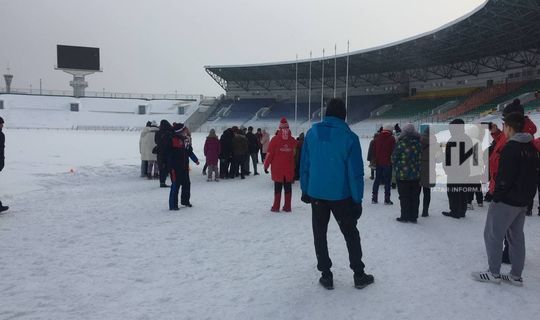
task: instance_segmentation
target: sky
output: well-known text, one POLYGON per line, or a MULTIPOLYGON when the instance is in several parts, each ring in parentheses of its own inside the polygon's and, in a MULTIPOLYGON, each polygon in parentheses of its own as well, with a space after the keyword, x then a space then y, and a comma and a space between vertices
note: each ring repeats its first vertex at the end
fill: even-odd
MULTIPOLYGON (((332 55, 336 43, 338 53, 346 52, 348 39, 351 51, 387 44, 433 30, 466 14, 482 4, 485 0, 300 0, 107 0, 0 0, 0 72, 5 74, 8 64, 14 77, 12 88, 38 88, 41 78, 43 89, 72 90, 68 83, 73 77, 56 69, 56 44, 99 47, 103 72, 88 76, 89 91, 100 91, 150 93, 180 93, 216 96, 224 92, 204 70, 204 65, 218 65, 290 61, 298 54, 300 59, 308 58, 311 50, 314 57, 321 57, 323 48, 332 55)), ((6 86, 1 78, 1 87, 6 86)))

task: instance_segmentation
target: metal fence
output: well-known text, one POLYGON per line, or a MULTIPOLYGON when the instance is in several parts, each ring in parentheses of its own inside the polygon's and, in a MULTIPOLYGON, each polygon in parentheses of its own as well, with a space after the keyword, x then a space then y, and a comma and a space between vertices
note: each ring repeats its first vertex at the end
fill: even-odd
MULTIPOLYGON (((179 94, 175 93, 163 94, 139 93, 108 92, 106 91, 85 91, 85 98, 102 98, 125 99, 161 100, 174 100, 197 101, 216 98, 214 97, 206 97, 202 95, 190 94, 179 94)), ((29 88, 11 88, 10 94, 35 95, 60 96, 73 97, 73 90, 52 90, 29 88)), ((7 93, 6 88, 0 88, 0 94, 4 94, 7 93)))

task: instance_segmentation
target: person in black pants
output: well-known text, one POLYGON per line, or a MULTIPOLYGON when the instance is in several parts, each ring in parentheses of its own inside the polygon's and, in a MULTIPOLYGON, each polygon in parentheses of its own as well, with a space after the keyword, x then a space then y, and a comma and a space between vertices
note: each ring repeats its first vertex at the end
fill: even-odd
POLYGON ((420 182, 421 158, 422 151, 421 150, 420 135, 412 124, 409 123, 404 126, 396 144, 396 146, 392 154, 392 161, 396 178, 399 197, 401 210, 401 215, 396 220, 404 223, 408 222, 417 223, 419 208, 420 182))
POLYGON ((311 203, 312 213, 312 226, 318 270, 322 273, 319 282, 325 289, 333 289, 333 275, 331 271, 332 262, 329 257, 327 241, 327 234, 330 212, 332 212, 345 239, 349 255, 350 268, 354 271, 353 281, 356 288, 361 289, 374 282, 374 276, 365 273, 365 266, 361 259, 363 255, 357 223, 362 213, 362 204, 364 189, 364 166, 360 144, 358 136, 352 132, 345 121, 346 115, 345 103, 340 99, 331 99, 328 104, 326 111, 326 116, 323 121, 313 125, 306 135, 302 149, 300 168, 300 178, 302 193, 301 200, 305 203, 311 203), (330 164, 333 170, 326 170, 330 164))
POLYGON ((171 150, 171 145, 173 134, 173 129, 171 124, 166 120, 161 120, 158 133, 157 131, 154 138, 155 139, 157 155, 157 161, 159 169, 159 175, 160 187, 163 188, 169 187, 166 184, 166 179, 169 172, 169 158, 171 150))
POLYGON ((227 128, 223 133, 220 138, 220 179, 226 179, 230 178, 229 174, 233 155, 233 149, 232 145, 233 133, 231 128, 227 128))
POLYGON ((248 173, 249 171, 249 158, 251 158, 252 162, 253 169, 254 175, 260 175, 257 171, 258 156, 259 146, 259 142, 256 135, 253 132, 253 127, 249 126, 246 136, 248 143, 248 147, 249 157, 247 163, 248 173))
POLYGON ((181 198, 180 202, 182 206, 191 207, 193 206, 190 201, 191 191, 191 185, 189 173, 189 160, 191 159, 196 165, 200 164, 198 159, 194 153, 191 143, 191 136, 188 128, 184 127, 181 133, 184 143, 185 152, 182 154, 184 155, 183 170, 181 170, 180 184, 181 188, 181 198))
MULTIPOLYGON (((0 117, 0 172, 3 170, 4 166, 4 161, 5 137, 4 133, 2 131, 4 123, 4 121, 2 117, 0 117)), ((8 206, 4 206, 0 200, 0 212, 2 212, 8 210, 9 208, 8 206)))
POLYGON ((464 146, 466 151, 472 149, 472 139, 465 134, 464 121, 461 119, 455 119, 450 122, 450 130, 451 136, 446 145, 445 150, 445 158, 443 162, 443 168, 447 176, 447 192, 450 211, 442 212, 442 215, 458 219, 464 218, 467 210, 467 195, 470 189, 470 184, 464 183, 463 179, 470 179, 471 173, 471 167, 472 157, 470 157, 463 162, 459 160, 460 149, 460 145, 464 146))

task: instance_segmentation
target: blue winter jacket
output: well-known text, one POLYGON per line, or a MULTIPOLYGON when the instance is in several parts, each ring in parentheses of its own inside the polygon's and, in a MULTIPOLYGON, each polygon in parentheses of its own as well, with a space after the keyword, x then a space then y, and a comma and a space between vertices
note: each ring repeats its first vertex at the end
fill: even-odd
POLYGON ((343 200, 351 197, 355 203, 362 203, 364 187, 364 167, 359 139, 357 135, 351 131, 348 125, 342 120, 336 117, 325 117, 324 121, 316 124, 307 132, 302 149, 300 171, 301 191, 313 198, 324 200, 343 200))

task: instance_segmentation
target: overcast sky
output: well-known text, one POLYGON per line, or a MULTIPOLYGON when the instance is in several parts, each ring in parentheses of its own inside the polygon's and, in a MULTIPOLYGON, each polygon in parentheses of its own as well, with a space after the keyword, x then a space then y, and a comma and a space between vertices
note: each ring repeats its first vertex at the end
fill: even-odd
POLYGON ((316 57, 322 56, 322 48, 333 53, 334 43, 338 44, 338 53, 345 53, 347 40, 351 42, 351 50, 359 50, 396 41, 435 29, 462 16, 482 4, 483 0, 224 0, 0 0, 0 71, 4 74, 8 62, 14 75, 13 88, 39 87, 39 78, 43 79, 43 88, 69 90, 70 75, 54 70, 57 44, 100 47, 102 72, 87 77, 89 91, 102 91, 164 93, 172 92, 217 95, 224 91, 205 73, 203 66, 268 62, 294 60, 297 52, 301 58, 308 58, 311 49, 316 57))

